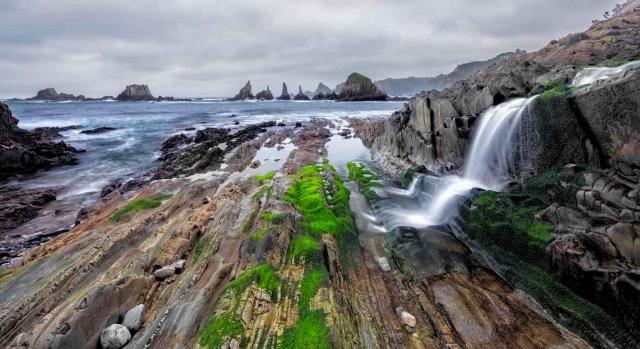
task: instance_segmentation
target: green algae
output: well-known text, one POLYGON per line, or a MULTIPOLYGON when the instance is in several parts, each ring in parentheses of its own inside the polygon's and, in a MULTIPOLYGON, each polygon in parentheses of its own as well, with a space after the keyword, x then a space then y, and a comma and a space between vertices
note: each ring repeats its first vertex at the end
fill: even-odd
POLYGON ((166 200, 170 199, 172 196, 172 194, 166 194, 149 199, 137 199, 133 200, 126 205, 115 212, 111 215, 110 220, 115 221, 119 221, 140 211, 154 208, 158 207, 166 200))
POLYGON ((266 181, 271 180, 272 180, 275 174, 275 171, 271 171, 263 175, 259 175, 253 176, 253 178, 259 185, 263 185, 266 181))
POLYGON ((383 185, 378 181, 378 177, 363 164, 351 162, 347 163, 348 174, 348 178, 357 184, 365 198, 370 202, 374 201, 378 197, 373 189, 377 187, 381 187, 383 185))

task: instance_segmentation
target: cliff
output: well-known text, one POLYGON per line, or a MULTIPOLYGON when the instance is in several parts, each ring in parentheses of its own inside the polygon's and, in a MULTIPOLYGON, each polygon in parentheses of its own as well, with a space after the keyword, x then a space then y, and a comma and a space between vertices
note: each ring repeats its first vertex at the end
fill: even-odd
POLYGON ((383 80, 375 81, 375 84, 386 94, 392 96, 413 96, 421 92, 435 89, 440 90, 450 86, 457 81, 465 79, 478 72, 494 64, 502 62, 524 52, 524 51, 517 50, 516 52, 506 52, 484 61, 476 61, 460 64, 451 72, 447 74, 442 74, 432 77, 387 78, 383 80))
POLYGON ((293 99, 296 100, 310 100, 310 98, 304 93, 303 92, 301 86, 299 86, 299 90, 298 94, 295 95, 293 99))
POLYGON ((238 94, 234 97, 229 99, 231 101, 235 101, 249 99, 253 99, 255 98, 253 94, 252 93, 252 89, 250 81, 246 81, 248 82, 239 90, 238 94))
POLYGON ((267 89, 265 90, 260 91, 258 94, 256 94, 255 98, 259 100, 272 100, 274 99, 273 95, 268 86, 267 85, 267 89))
POLYGON ((287 86, 283 81, 282 87, 282 91, 281 95, 276 99, 281 100, 290 100, 291 98, 291 96, 289 94, 287 87, 287 86))

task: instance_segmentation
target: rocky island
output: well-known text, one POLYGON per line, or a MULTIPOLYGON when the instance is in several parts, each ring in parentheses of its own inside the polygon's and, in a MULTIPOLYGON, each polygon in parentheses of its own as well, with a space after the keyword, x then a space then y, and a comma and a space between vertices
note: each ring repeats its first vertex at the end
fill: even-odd
POLYGON ((350 74, 338 94, 338 101, 382 101, 387 99, 387 96, 367 77, 361 74, 353 72, 355 73, 350 74))

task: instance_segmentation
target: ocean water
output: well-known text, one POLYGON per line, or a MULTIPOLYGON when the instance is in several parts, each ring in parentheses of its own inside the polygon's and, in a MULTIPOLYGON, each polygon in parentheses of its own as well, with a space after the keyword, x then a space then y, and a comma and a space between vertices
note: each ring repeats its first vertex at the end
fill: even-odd
POLYGON ((233 128, 249 124, 272 120, 282 121, 289 125, 315 117, 331 118, 338 121, 343 117, 373 117, 388 116, 402 106, 402 102, 366 102, 344 103, 328 101, 246 101, 234 102, 219 100, 205 100, 189 102, 8 102, 13 114, 19 121, 19 126, 25 129, 45 127, 81 125, 82 128, 62 132, 64 142, 87 152, 79 154, 80 165, 61 167, 24 178, 13 179, 9 184, 18 184, 26 188, 53 187, 58 188, 58 200, 73 202, 73 206, 88 204, 99 196, 101 188, 115 179, 131 177, 156 165, 161 143, 170 136, 179 133, 193 134, 197 131, 185 131, 186 128, 226 127, 233 128), (82 134, 80 131, 104 126, 113 127, 117 130, 99 134, 82 134))

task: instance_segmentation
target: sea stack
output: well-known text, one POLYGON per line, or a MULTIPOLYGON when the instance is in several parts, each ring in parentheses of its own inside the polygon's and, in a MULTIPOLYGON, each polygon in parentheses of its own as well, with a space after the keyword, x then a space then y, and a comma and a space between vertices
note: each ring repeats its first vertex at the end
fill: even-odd
POLYGON ((294 97, 294 100, 310 100, 310 98, 305 94, 303 92, 301 88, 301 86, 299 86, 299 90, 298 94, 294 97))
POLYGON ((286 83, 283 82, 282 87, 282 91, 281 95, 276 99, 280 100, 290 100, 291 98, 288 91, 286 83))
POLYGON ((350 74, 339 94, 338 100, 343 101, 382 101, 387 100, 387 96, 367 77, 361 74, 355 72, 350 74))
POLYGON ((148 85, 144 84, 133 84, 127 86, 124 91, 119 94, 116 99, 119 101, 153 101, 157 99, 152 95, 148 85))
POLYGON ((274 98, 272 93, 270 90, 269 86, 268 85, 266 90, 264 90, 260 91, 256 96, 256 99, 261 100, 273 100, 274 98))
POLYGON ((335 94, 333 90, 321 82, 316 89, 316 90, 313 95, 313 100, 332 100, 337 99, 337 95, 335 94))
POLYGON ((249 99, 253 99, 255 98, 253 94, 252 93, 252 88, 249 80, 243 87, 242 87, 237 95, 229 100, 234 101, 244 100, 249 99))

